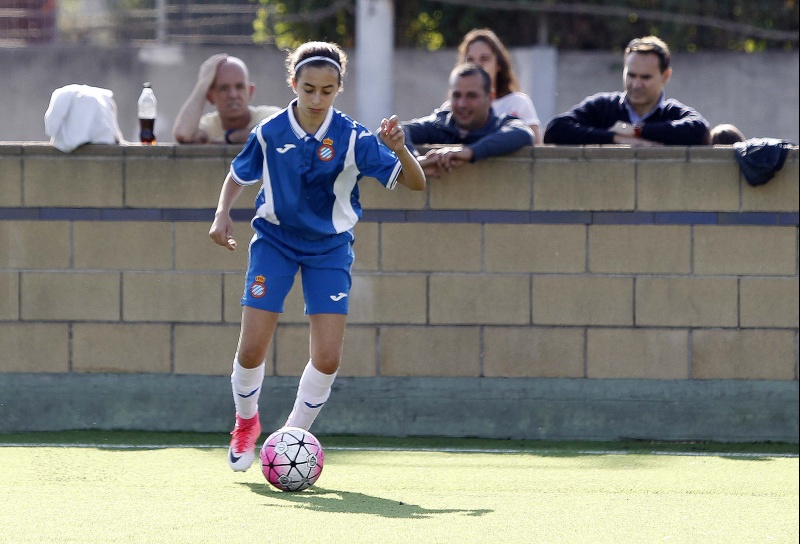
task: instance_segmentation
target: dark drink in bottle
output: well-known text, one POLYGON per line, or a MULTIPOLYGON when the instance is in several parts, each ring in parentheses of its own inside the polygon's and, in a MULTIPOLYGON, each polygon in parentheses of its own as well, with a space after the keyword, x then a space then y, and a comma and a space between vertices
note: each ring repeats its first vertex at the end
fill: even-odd
POLYGON ((142 144, 151 145, 156 145, 156 140, 154 132, 155 119, 139 118, 140 126, 140 140, 142 144))
POLYGON ((155 96, 149 82, 144 83, 142 91, 138 100, 138 115, 140 127, 140 140, 142 144, 149 145, 155 145, 156 143, 154 128, 157 110, 157 104, 155 96))

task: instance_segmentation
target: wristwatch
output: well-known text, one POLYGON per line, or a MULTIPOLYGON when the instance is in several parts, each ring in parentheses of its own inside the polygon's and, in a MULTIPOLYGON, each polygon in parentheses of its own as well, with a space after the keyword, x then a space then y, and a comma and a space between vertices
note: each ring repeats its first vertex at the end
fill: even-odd
POLYGON ((642 129, 644 125, 644 123, 639 122, 641 123, 636 123, 633 128, 634 132, 634 137, 639 138, 641 138, 642 129))

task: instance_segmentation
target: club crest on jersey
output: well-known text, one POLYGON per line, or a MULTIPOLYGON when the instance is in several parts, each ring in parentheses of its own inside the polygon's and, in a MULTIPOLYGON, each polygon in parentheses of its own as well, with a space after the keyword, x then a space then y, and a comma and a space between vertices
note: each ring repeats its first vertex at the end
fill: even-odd
POLYGON ((252 297, 259 298, 263 297, 266 293, 265 277, 260 275, 256 276, 255 280, 248 289, 252 297))
POLYGON ((333 140, 329 138, 325 138, 319 148, 317 153, 320 160, 327 162, 334 158, 335 153, 334 152, 333 144, 333 140))

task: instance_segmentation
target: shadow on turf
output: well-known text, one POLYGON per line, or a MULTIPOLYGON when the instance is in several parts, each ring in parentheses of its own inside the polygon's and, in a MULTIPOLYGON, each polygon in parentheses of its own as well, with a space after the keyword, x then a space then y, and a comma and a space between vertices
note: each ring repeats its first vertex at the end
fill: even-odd
POLYGON ((406 518, 410 519, 425 518, 440 514, 460 514, 470 516, 481 516, 493 511, 488 509, 430 509, 417 505, 379 497, 367 495, 362 493, 327 489, 315 486, 301 492, 293 493, 275 491, 266 484, 241 483, 257 494, 283 502, 321 512, 367 514, 389 518, 406 518))

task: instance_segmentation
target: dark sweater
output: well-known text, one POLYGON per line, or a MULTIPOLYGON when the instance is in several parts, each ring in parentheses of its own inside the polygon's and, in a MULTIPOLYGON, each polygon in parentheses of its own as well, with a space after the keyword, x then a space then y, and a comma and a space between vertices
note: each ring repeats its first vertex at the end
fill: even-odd
POLYGON ((430 115, 402 123, 406 136, 406 144, 413 153, 415 145, 436 144, 460 144, 473 149, 473 162, 490 157, 511 153, 523 147, 533 145, 533 134, 525 122, 513 116, 506 115, 496 116, 492 111, 487 122, 483 127, 463 134, 453 121, 450 110, 436 110, 430 115))
MULTIPOLYGON (((555 117, 548 123, 544 136, 544 143, 575 145, 600 144, 612 144, 615 134, 608 129, 619 121, 632 123, 624 103, 625 93, 621 92, 597 93, 585 99, 571 110, 555 117)), ((641 134, 641 138, 669 145, 701 145, 707 143, 708 122, 695 110, 673 99, 666 99, 658 108, 645 119, 641 134)))

